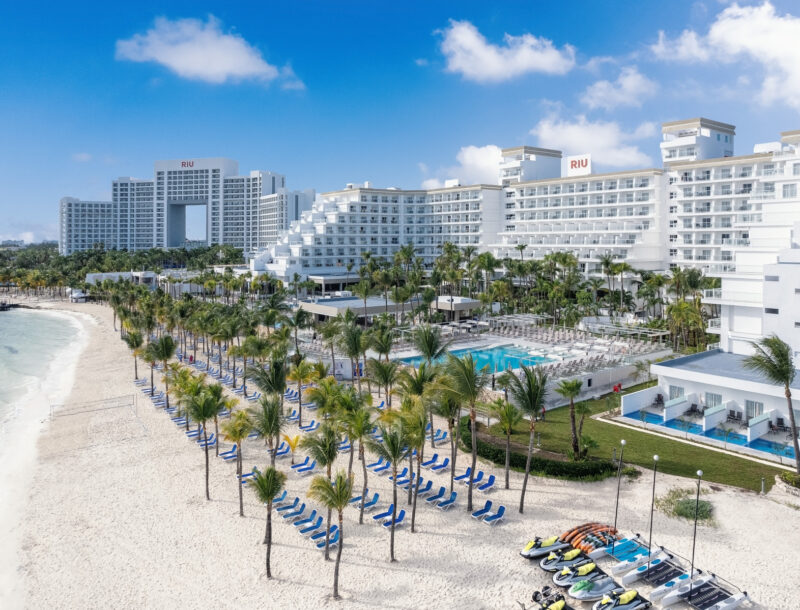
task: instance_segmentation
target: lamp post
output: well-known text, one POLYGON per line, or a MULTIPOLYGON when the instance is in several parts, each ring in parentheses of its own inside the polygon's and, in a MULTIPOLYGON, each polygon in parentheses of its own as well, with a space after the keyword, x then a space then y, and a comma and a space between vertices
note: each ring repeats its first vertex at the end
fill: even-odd
POLYGON ((654 465, 653 472, 653 480, 651 504, 650 523, 649 531, 648 554, 647 571, 649 572, 650 563, 652 556, 652 535, 654 511, 655 490, 655 486, 657 470, 657 465, 660 457, 657 454, 653 456, 654 465))
POLYGON ((697 470, 697 483, 696 502, 694 523, 693 540, 691 560, 691 565, 689 574, 690 580, 690 588, 688 598, 689 602, 692 596, 692 592, 693 584, 692 586, 693 568, 695 555, 696 539, 697 527, 699 508, 699 499, 701 480, 703 474, 703 470, 697 470))
POLYGON ((615 546, 616 536, 618 508, 621 480, 621 472, 624 454, 624 450, 626 442, 623 438, 620 442, 621 446, 619 461, 618 462, 617 485, 614 520, 614 536, 612 539, 612 547, 611 551, 612 557, 615 546))

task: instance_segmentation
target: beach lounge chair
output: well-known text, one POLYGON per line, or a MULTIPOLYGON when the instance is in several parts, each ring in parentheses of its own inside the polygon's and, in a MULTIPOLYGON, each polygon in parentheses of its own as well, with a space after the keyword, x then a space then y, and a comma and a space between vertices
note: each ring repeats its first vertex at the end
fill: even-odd
POLYGON ((255 439, 260 438, 261 434, 258 430, 255 430, 251 431, 247 438, 250 439, 255 439))
POLYGON ((387 461, 386 463, 379 467, 377 467, 373 469, 373 473, 378 475, 382 475, 387 472, 388 472, 391 467, 391 463, 387 461))
POLYGON ((306 505, 307 504, 303 503, 301 505, 293 509, 294 510, 286 511, 282 516, 283 518, 289 520, 293 520, 303 515, 305 511, 306 505))
POLYGON ((446 457, 442 463, 432 466, 430 469, 435 472, 441 472, 445 470, 448 466, 449 464, 449 458, 446 457))
MULTIPOLYGON (((326 530, 324 529, 310 536, 310 539, 315 542, 321 539, 324 545, 324 539, 326 534, 326 530)), ((332 525, 330 529, 330 537, 329 539, 333 537, 338 531, 338 525, 332 525)))
MULTIPOLYGON (((363 507, 365 512, 369 512, 377 506, 379 499, 379 494, 375 493, 372 499, 366 502, 363 507)), ((361 508, 360 503, 355 506, 360 509, 361 508)))
POLYGON ((240 480, 241 484, 246 484, 259 472, 257 468, 254 467, 252 471, 251 472, 242 474, 240 480))
POLYGON ((300 501, 299 497, 295 497, 292 503, 283 505, 275 509, 278 513, 288 511, 294 509, 299 505, 300 501))
POLYGON ((295 422, 299 420, 299 415, 297 411, 298 410, 293 410, 291 414, 286 418, 288 422, 295 422))
POLYGON ((367 464, 366 467, 367 469, 372 470, 373 468, 380 467, 384 465, 384 462, 382 457, 381 457, 377 460, 379 461, 374 462, 371 464, 367 464))
MULTIPOLYGON (((338 545, 339 539, 339 532, 338 528, 329 538, 328 543, 329 548, 332 548, 338 545)), ((316 545, 318 549, 325 549, 325 542, 324 538, 316 545)))
POLYGON ((500 505, 496 513, 488 515, 484 518, 483 522, 490 525, 495 525, 503 519, 505 511, 505 506, 500 505))
POLYGON ((308 525, 299 530, 300 535, 305 535, 310 534, 318 530, 322 527, 323 519, 321 515, 317 517, 315 522, 308 525))
POLYGON ((472 517, 476 519, 481 520, 485 516, 490 513, 492 506, 492 500, 487 500, 483 508, 477 510, 472 513, 472 517))
POLYGON ((307 466, 310 460, 309 456, 306 456, 305 460, 303 462, 291 465, 291 468, 295 470, 307 466))
MULTIPOLYGON (((403 480, 398 480, 397 485, 399 488, 406 489, 411 485, 413 486, 416 482, 416 473, 413 473, 410 477, 402 479, 403 480)), ((425 479, 420 479, 423 480, 425 479)))
POLYGON ((373 515, 373 520, 377 521, 381 521, 391 516, 394 508, 394 504, 390 504, 387 510, 374 516, 373 515))
POLYGON ((339 446, 338 448, 339 452, 346 452, 350 451, 351 447, 351 443, 348 441, 343 441, 339 446))
POLYGON ((312 419, 308 424, 301 426, 299 426, 299 430, 306 432, 310 430, 314 425, 316 421, 312 419))
POLYGON ((364 496, 365 495, 368 496, 369 489, 366 489, 364 495, 361 495, 355 496, 350 499, 348 503, 351 504, 355 505, 359 505, 361 501, 364 496))
POLYGON ((217 444, 217 440, 216 436, 212 432, 212 434, 208 439, 204 441, 201 438, 197 441, 201 448, 212 447, 217 444))
POLYGON ((317 517, 317 513, 316 509, 311 512, 310 516, 295 521, 292 525, 296 527, 303 527, 313 522, 317 517))
POLYGON ((434 453, 432 457, 427 460, 422 462, 421 466, 425 468, 429 468, 435 464, 439 457, 439 453, 434 453))
POLYGON ((446 440, 448 433, 447 431, 442 431, 440 434, 438 430, 436 436, 435 434, 433 440, 434 444, 437 444, 442 442, 446 440))
POLYGON ((281 495, 273 500, 272 504, 274 509, 278 507, 285 503, 287 495, 287 491, 288 490, 284 489, 281 495))
POLYGON ((316 422, 309 428, 303 431, 307 432, 305 433, 310 433, 314 432, 320 428, 320 422, 316 422))
POLYGON ((485 493, 489 491, 494 487, 496 479, 495 480, 495 475, 490 475, 487 481, 478 487, 478 490, 485 493))
MULTIPOLYGON (((406 513, 403 508, 397 515, 394 521, 395 528, 401 525, 404 519, 406 513)), ((383 527, 390 528, 392 524, 392 520, 393 519, 389 518, 382 523, 383 527)))
POLYGON ((471 472, 471 467, 467 467, 466 471, 462 474, 455 477, 454 476, 454 481, 458 482, 466 480, 468 480, 470 476, 471 472))
POLYGON ((197 428, 191 429, 187 431, 185 431, 185 435, 189 438, 196 438, 201 435, 203 431, 202 427, 198 426, 197 428))
POLYGON ((290 452, 290 448, 288 444, 282 443, 278 448, 275 453, 276 459, 282 458, 287 456, 290 452))
POLYGON ((302 476, 306 476, 313 473, 316 468, 316 460, 307 466, 301 467, 295 471, 302 476))
MULTIPOLYGON (((484 471, 478 471, 473 480, 473 487, 478 484, 482 481, 484 475, 484 471)), ((462 481, 465 485, 469 485, 469 478, 466 479, 462 481)))
MULTIPOLYGON (((402 472, 397 475, 397 480, 398 482, 406 478, 406 476, 408 473, 408 469, 409 468, 405 467, 402 472)), ((389 479, 390 481, 394 479, 394 477, 390 475, 389 479)))
POLYGON ((441 502, 436 505, 439 509, 443 510, 447 510, 454 505, 457 498, 457 492, 453 491, 447 500, 441 502))
POLYGON ((432 481, 428 479, 424 486, 421 482, 424 479, 420 479, 420 484, 419 490, 416 492, 419 497, 423 497, 431 492, 432 486, 432 481))
POLYGON ((378 405, 376 407, 377 410, 383 410, 385 405, 385 401, 380 401, 382 402, 378 405))
POLYGON ((262 394, 258 392, 254 392, 251 396, 247 397, 246 401, 247 400, 251 402, 254 402, 260 399, 261 395, 262 394))
POLYGON ((227 461, 231 459, 236 459, 238 452, 237 454, 238 445, 234 444, 231 449, 228 450, 219 454, 219 457, 227 461))

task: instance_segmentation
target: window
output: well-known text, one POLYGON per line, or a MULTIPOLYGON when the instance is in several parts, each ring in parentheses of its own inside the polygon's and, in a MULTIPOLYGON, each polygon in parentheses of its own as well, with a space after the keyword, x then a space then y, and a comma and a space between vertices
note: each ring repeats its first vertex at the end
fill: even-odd
POLYGON ((764 279, 766 280, 764 281, 775 282, 779 281, 779 276, 771 275, 766 275, 764 279))
POLYGON ((763 408, 764 406, 762 402, 750 400, 745 400, 745 406, 746 416, 748 420, 763 414, 763 408))
POLYGON ((775 315, 779 314, 779 309, 775 308, 765 308, 764 310, 765 314, 771 314, 775 315))
POLYGON ((722 404, 722 396, 719 394, 707 392, 705 394, 705 407, 708 408, 716 406, 722 404))
POLYGON ((669 385, 669 399, 671 400, 675 398, 682 397, 684 396, 684 388, 679 386, 669 385))
POLYGON ((782 188, 783 198, 792 198, 796 197, 797 193, 797 184, 784 184, 782 188))

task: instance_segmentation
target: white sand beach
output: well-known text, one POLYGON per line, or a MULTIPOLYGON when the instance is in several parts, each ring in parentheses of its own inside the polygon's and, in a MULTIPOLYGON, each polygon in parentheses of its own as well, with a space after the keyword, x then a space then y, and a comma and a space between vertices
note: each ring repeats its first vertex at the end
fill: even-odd
MULTIPOLYGON (((419 502, 416 533, 411 535, 408 521, 397 533, 397 563, 389 563, 389 533, 370 520, 359 526, 357 509, 346 509, 340 587, 342 602, 330 599, 333 564, 280 517, 274 520, 273 581, 265 579, 263 538, 265 511, 248 489, 245 494, 245 518, 239 517, 235 464, 211 457, 211 501, 205 501, 203 452, 159 409, 153 407, 133 385, 133 360, 113 330, 111 309, 100 306, 58 304, 59 308, 91 314, 94 324, 80 318, 89 340, 79 360, 72 393, 62 412, 46 423, 39 439, 36 463, 26 474, 31 483, 22 516, 16 595, 8 607, 41 608, 303 608, 326 607, 371 608, 515 608, 549 580, 545 573, 517 553, 532 536, 559 533, 583 521, 612 521, 615 480, 582 484, 532 477, 524 516, 517 512, 522 476, 514 472, 509 492, 498 488, 488 497, 476 492, 476 505, 488 498, 507 507, 506 520, 493 528, 473 520, 466 511, 466 487, 460 486, 457 507, 446 513, 419 502), (133 394, 135 406, 87 410, 82 403, 133 394)), ((714 485, 706 496, 715 506, 717 525, 699 527, 696 563, 750 592, 752 608, 789 609, 800 607, 800 583, 792 566, 800 543, 800 500, 775 489, 766 496, 714 485)), ((651 477, 646 473, 635 482, 622 481, 619 521, 621 531, 647 533, 651 477)), ((686 557, 691 553, 692 523, 655 513, 654 541, 686 557)), ((244 454, 245 470, 267 463, 262 443, 248 440, 244 454)), ((370 476, 370 489, 381 494, 381 506, 387 506, 392 490, 387 477, 370 476)), ((291 472, 286 483, 289 493, 304 497, 310 480, 291 472)), ((658 475, 658 496, 673 486, 691 487, 693 481, 658 475)), ((482 462, 481 469, 501 475, 502 469, 482 462)), ((430 475, 443 486, 449 478, 444 474, 430 475)), ((468 463, 462 453, 460 471, 468 463)), ((346 469, 346 454, 338 459, 346 469)), ((140 375, 149 374, 140 362, 140 375)))

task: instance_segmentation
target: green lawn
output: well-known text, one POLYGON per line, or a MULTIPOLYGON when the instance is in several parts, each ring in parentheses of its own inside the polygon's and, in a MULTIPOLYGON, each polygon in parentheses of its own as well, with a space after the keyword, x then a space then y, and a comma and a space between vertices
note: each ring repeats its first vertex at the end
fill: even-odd
MULTIPOLYGON (((782 471, 778 468, 762 465, 746 459, 731 456, 640 431, 627 429, 605 422, 591 419, 587 416, 582 434, 595 440, 600 446, 591 452, 593 456, 611 459, 613 447, 619 452, 621 438, 626 440, 624 463, 652 468, 654 454, 659 454, 659 472, 695 478, 697 469, 704 470, 704 480, 759 491, 761 487, 761 478, 765 477, 767 491, 772 487, 775 475, 782 471)), ((536 424, 537 435, 541 434, 541 449, 565 454, 570 445, 569 408, 565 407, 546 412, 546 421, 536 424)), ((588 401, 592 414, 602 412, 617 404, 615 396, 611 395, 607 402, 606 397, 588 401)), ((516 428, 512 440, 527 446, 528 440, 528 422, 523 420, 516 428)), ((649 384, 630 387, 622 393, 638 391, 649 384)), ((500 434, 496 424, 492 424, 491 431, 495 435, 500 434)))

